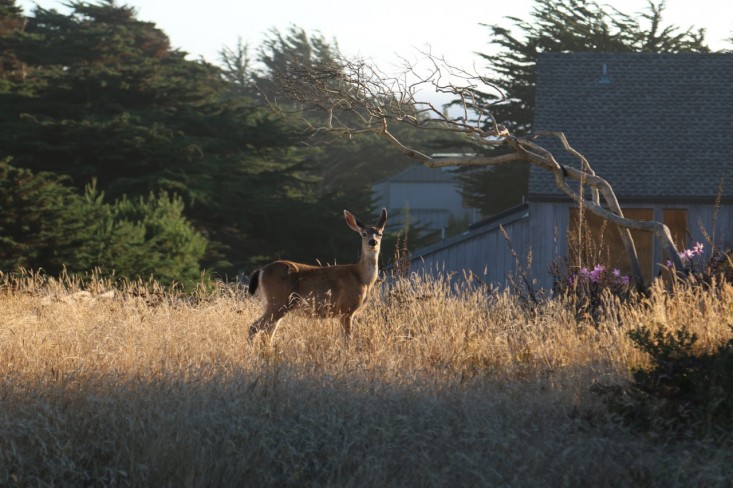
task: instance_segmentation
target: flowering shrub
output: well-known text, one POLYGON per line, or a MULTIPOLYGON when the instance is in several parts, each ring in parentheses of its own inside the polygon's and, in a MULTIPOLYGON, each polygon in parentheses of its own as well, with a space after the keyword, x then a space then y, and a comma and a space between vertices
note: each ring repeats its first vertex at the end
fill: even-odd
POLYGON ((630 282, 629 276, 621 274, 621 271, 617 268, 612 269, 608 274, 606 267, 601 264, 597 264, 591 271, 586 267, 582 267, 575 275, 571 274, 568 278, 568 283, 570 287, 584 286, 589 285, 606 286, 612 289, 618 290, 627 288, 630 282))
MULTIPOLYGON (((589 318, 596 322, 608 311, 613 297, 625 301, 632 295, 633 281, 629 276, 624 274, 617 268, 610 268, 600 262, 594 266, 571 267, 567 260, 560 264, 554 263, 549 271, 554 279, 553 293, 570 298, 576 309, 578 319, 589 318)), ((733 284, 733 252, 712 246, 712 252, 706 254, 705 245, 697 241, 691 248, 678 251, 684 267, 683 271, 691 284, 708 285, 725 281, 733 284)), ((675 276, 674 264, 668 259, 662 269, 663 273, 671 271, 670 276, 675 276)), ((599 256, 584 256, 586 262, 590 261, 599 256)))
MULTIPOLYGON (((704 253, 704 246, 701 242, 696 242, 692 249, 686 249, 679 252, 679 256, 688 271, 694 272, 697 271, 703 271, 705 264, 700 256, 704 253)), ((672 260, 667 260, 665 264, 670 269, 673 265, 672 260)))
MULTIPOLYGON (((703 243, 696 242, 692 249, 686 249, 679 252, 679 256, 682 261, 684 267, 684 271, 688 277, 693 283, 710 285, 714 283, 720 283, 724 282, 733 283, 733 251, 712 245, 710 253, 704 257, 705 252, 703 243)), ((674 267, 673 263, 668 259, 665 263, 668 270, 673 271, 674 267)))
POLYGON ((590 319, 596 322, 608 311, 607 305, 614 301, 608 299, 615 297, 621 300, 628 299, 631 288, 629 276, 624 274, 617 268, 610 268, 600 263, 591 268, 584 266, 575 271, 565 262, 564 271, 556 263, 550 271, 554 278, 554 293, 568 298, 568 303, 574 305, 576 317, 580 320, 590 319))

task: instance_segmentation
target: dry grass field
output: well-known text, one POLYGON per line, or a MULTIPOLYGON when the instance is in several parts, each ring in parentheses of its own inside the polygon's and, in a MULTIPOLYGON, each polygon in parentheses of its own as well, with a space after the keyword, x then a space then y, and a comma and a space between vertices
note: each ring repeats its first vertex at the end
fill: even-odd
POLYGON ((475 289, 449 290, 443 282, 413 278, 376 290, 348 341, 343 339, 337 321, 286 316, 271 342, 259 336, 248 343, 246 329, 262 310, 259 303, 227 285, 186 295, 163 292, 140 284, 114 288, 100 279, 83 286, 69 279, 59 281, 30 275, 0 280, 0 486, 522 486, 652 486, 667 487, 730 486, 733 475, 733 438, 729 436, 670 436, 631 429, 612 416, 591 388, 596 383, 623 384, 631 380, 630 369, 649 360, 630 341, 627 331, 643 323, 673 330, 686 325, 700 336, 697 348, 711 348, 732 336, 733 300, 700 289, 680 290, 670 296, 660 289, 634 305, 608 303, 613 312, 598 323, 581 321, 563 300, 549 301, 531 311, 514 296, 475 289))

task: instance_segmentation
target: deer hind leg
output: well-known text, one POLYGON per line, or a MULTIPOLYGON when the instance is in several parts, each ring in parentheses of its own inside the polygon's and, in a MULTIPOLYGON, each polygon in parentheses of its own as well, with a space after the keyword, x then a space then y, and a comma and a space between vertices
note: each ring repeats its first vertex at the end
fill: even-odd
POLYGON ((276 309, 272 309, 268 306, 267 308, 261 317, 254 322, 252 324, 249 329, 249 336, 250 338, 260 331, 263 331, 269 335, 271 335, 279 322, 287 312, 288 310, 284 307, 276 309))

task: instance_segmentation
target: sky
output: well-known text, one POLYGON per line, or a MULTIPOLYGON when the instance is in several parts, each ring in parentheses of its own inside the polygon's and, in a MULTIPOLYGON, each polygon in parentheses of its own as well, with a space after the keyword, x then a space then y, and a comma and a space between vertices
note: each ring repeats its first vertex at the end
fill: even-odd
MULTIPOLYGON (((372 0, 368 2, 350 2, 342 0, 162 0, 116 0, 136 9, 138 19, 153 22, 168 35, 174 47, 211 62, 218 62, 221 48, 235 46, 240 38, 255 49, 272 28, 285 32, 292 24, 311 32, 319 31, 327 40, 336 40, 343 54, 371 59, 386 72, 402 66, 402 57, 410 61, 420 58, 419 51, 429 49, 435 55, 444 57, 452 64, 470 69, 474 66, 483 68, 482 61, 475 52, 489 52, 489 29, 479 24, 508 24, 504 17, 513 15, 527 20, 535 0, 464 0, 454 3, 448 0, 372 0)), ((666 25, 706 27, 708 44, 714 49, 733 48, 733 44, 725 41, 733 36, 733 18, 726 13, 728 0, 667 0, 665 13, 666 25)), ((647 6, 647 0, 617 0, 604 2, 627 14, 642 12, 647 6)), ((69 0, 16 0, 29 13, 36 4, 44 8, 66 11, 64 4, 69 0)))

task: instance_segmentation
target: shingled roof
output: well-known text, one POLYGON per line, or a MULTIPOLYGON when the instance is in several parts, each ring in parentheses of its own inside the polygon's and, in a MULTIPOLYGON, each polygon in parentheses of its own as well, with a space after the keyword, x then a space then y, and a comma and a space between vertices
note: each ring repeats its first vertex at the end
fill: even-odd
MULTIPOLYGON (((733 54, 577 53, 547 53, 539 56, 537 64, 537 85, 534 130, 557 130, 565 133, 571 145, 587 158, 598 175, 609 181, 620 199, 692 199, 716 196, 721 178, 724 178, 724 197, 733 197, 733 54)), ((530 173, 529 198, 553 197, 563 195, 554 185, 552 176, 548 171, 533 167, 530 173)), ((567 156, 559 145, 543 137, 539 143, 553 152, 561 162, 576 165, 577 161, 567 156)))

